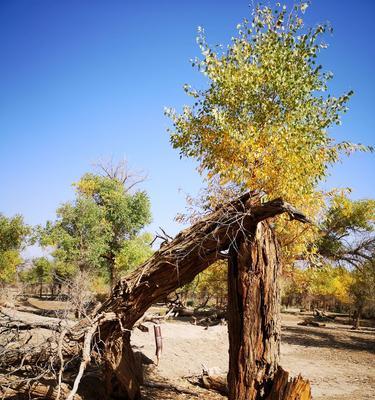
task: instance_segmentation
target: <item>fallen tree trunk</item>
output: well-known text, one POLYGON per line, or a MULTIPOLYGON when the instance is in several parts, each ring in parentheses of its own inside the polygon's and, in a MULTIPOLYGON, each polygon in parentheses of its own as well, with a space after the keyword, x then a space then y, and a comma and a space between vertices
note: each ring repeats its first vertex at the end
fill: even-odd
POLYGON ((228 390, 227 379, 225 376, 219 375, 203 375, 201 379, 201 385, 206 389, 215 391, 223 395, 227 396, 228 394, 228 390))
POLYGON ((7 307, 0 307, 0 326, 8 327, 10 328, 25 329, 42 328, 59 331, 63 330, 65 328, 74 326, 77 323, 74 321, 50 317, 46 317, 26 312, 19 311, 15 309, 7 307))
POLYGON ((164 383, 147 381, 142 384, 142 386, 152 388, 170 390, 174 391, 178 393, 189 394, 189 395, 199 397, 199 393, 195 392, 191 390, 180 386, 164 383))
MULTIPOLYGON (((42 379, 29 383, 23 381, 19 382, 13 377, 13 382, 8 380, 0 379, 0 397, 3 399, 7 398, 28 399, 32 398, 35 399, 49 399, 54 400, 58 399, 58 393, 61 400, 66 399, 71 389, 65 384, 61 384, 59 390, 58 383, 54 380, 50 380, 42 379)), ((76 394, 73 398, 73 400, 81 400, 80 396, 76 394)))
POLYGON ((326 324, 317 322, 312 318, 305 318, 304 320, 298 323, 297 324, 297 325, 302 326, 322 327, 326 327, 326 324))

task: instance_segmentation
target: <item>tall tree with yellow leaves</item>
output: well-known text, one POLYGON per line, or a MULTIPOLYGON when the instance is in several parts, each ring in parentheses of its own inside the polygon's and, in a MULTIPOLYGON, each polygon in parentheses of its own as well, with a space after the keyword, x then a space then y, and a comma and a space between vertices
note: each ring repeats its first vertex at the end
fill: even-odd
MULTIPOLYGON (((366 150, 366 146, 335 142, 328 130, 333 124, 340 124, 340 117, 347 109, 346 105, 352 92, 336 97, 328 94, 328 83, 333 74, 323 71, 317 60, 320 50, 326 46, 321 37, 330 29, 327 25, 319 25, 314 28, 306 28, 302 23, 308 3, 301 3, 288 11, 286 7, 278 5, 274 10, 269 7, 258 6, 254 11, 251 21, 245 20, 237 26, 238 32, 226 49, 209 47, 203 29, 199 29, 198 43, 203 57, 192 62, 208 81, 208 88, 198 91, 185 84, 185 91, 193 100, 193 105, 184 107, 182 114, 168 108, 165 113, 172 119, 173 125, 170 135, 172 146, 180 151, 180 155, 193 158, 199 162, 199 169, 209 183, 216 179, 223 185, 235 186, 239 191, 252 190, 265 199, 281 197, 312 217, 316 217, 324 203, 323 195, 317 185, 328 175, 328 168, 339 160, 341 151, 366 150)), ((228 378, 230 399, 262 399, 268 396, 278 358, 279 329, 277 325, 276 307, 279 297, 277 277, 281 266, 270 267, 279 260, 273 234, 265 227, 249 234, 250 240, 243 238, 229 249, 229 319, 230 367, 228 378), (262 263, 263 254, 266 269, 262 263)), ((277 228, 284 241, 289 238, 291 244, 300 243, 290 252, 292 256, 307 249, 305 245, 312 239, 300 242, 301 228, 293 228, 294 232, 284 223, 279 223, 277 228)))

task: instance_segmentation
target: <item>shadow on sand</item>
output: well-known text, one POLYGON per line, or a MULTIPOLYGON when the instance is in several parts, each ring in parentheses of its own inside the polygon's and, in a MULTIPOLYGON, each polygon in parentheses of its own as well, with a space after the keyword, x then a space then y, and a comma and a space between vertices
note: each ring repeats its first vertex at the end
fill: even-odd
POLYGON ((293 345, 298 345, 312 347, 336 348, 345 350, 366 351, 375 354, 375 341, 373 335, 368 335, 369 332, 353 331, 347 328, 334 327, 316 328, 297 326, 282 326, 282 342, 283 342, 293 345))

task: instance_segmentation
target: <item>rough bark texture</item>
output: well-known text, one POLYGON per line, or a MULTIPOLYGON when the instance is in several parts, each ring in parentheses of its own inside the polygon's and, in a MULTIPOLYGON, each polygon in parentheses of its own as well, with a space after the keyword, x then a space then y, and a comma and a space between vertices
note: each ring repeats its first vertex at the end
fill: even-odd
POLYGON ((229 399, 234 400, 257 400, 266 398, 279 361, 280 327, 279 304, 280 297, 278 279, 280 272, 280 266, 278 246, 273 232, 267 222, 263 222, 253 227, 249 235, 241 237, 231 246, 228 273, 228 321, 229 343, 229 371, 228 375, 229 399))
POLYGON ((142 366, 140 360, 135 357, 130 344, 130 332, 125 332, 124 334, 117 337, 106 343, 106 361, 108 369, 106 376, 108 393, 116 393, 117 397, 122 398, 137 399, 141 399, 140 386, 143 382, 142 366))
MULTIPOLYGON (((261 205, 258 198, 254 199, 249 192, 237 200, 224 205, 214 212, 179 234, 173 240, 162 247, 144 264, 132 273, 120 280, 113 290, 111 297, 104 303, 100 312, 112 312, 118 316, 118 323, 111 322, 101 325, 101 337, 105 343, 111 343, 119 339, 119 329, 130 329, 152 304, 161 300, 177 288, 191 282, 195 276, 220 258, 227 258, 226 250, 230 249, 233 261, 238 251, 242 254, 235 264, 240 266, 241 280, 244 279, 240 289, 239 303, 233 298, 229 314, 237 318, 236 313, 242 313, 243 304, 247 305, 246 314, 239 320, 231 320, 230 334, 231 350, 238 355, 232 357, 231 368, 238 369, 240 362, 246 370, 252 364, 252 371, 235 372, 233 376, 246 376, 246 386, 249 386, 249 379, 254 379, 253 375, 257 369, 253 363, 265 357, 264 366, 259 367, 260 375, 256 378, 259 383, 263 377, 272 376, 273 369, 277 362, 274 358, 277 351, 272 346, 278 346, 278 325, 273 316, 278 300, 277 290, 270 284, 275 282, 277 273, 275 240, 270 229, 260 224, 266 237, 262 239, 260 230, 256 240, 259 244, 252 246, 252 239, 245 240, 257 230, 258 223, 285 212, 295 219, 306 222, 306 217, 279 198, 261 205), (241 336, 237 338, 234 330, 247 328, 253 321, 259 325, 253 332, 252 341, 245 342, 244 338, 248 332, 240 332, 241 336), (248 301, 254 299, 257 303, 251 306, 243 302, 244 298, 248 301), (259 257, 259 262, 253 267, 251 262, 259 257), (235 247, 242 242, 244 247, 239 249, 235 247), (248 289, 253 285, 257 285, 254 291, 248 289), (252 351, 250 346, 255 346, 256 350, 252 351), (248 362, 247 356, 254 357, 248 362), (270 335, 275 335, 273 340, 270 335)), ((130 371, 124 372, 121 352, 112 350, 108 345, 105 353, 114 374, 125 391, 128 379, 135 384, 139 380, 134 374, 131 378, 122 376, 130 371)), ((131 389, 128 393, 130 399, 137 398, 137 390, 131 389)), ((237 287, 233 287, 229 293, 238 293, 237 287)), ((233 284, 234 278, 229 277, 233 284)), ((257 392, 260 388, 254 386, 257 392)))

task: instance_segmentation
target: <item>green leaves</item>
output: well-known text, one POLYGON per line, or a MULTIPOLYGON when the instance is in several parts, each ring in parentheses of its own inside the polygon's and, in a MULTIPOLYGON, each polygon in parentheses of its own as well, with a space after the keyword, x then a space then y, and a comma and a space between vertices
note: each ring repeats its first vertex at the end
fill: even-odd
POLYGON ((152 238, 150 234, 146 233, 133 239, 125 241, 121 249, 118 253, 116 257, 116 269, 121 273, 128 272, 134 269, 140 265, 148 259, 153 253, 152 249, 150 245, 152 238))
POLYGON ((8 218, 1 214, 0 215, 0 253, 9 250, 19 250, 22 246, 26 237, 30 232, 30 228, 24 224, 23 219, 21 215, 17 215, 13 217, 8 218))
POLYGON ((343 195, 338 195, 333 198, 324 220, 321 226, 321 235, 316 244, 318 254, 332 262, 351 267, 362 268, 364 263, 374 258, 375 254, 375 239, 374 235, 375 221, 375 200, 361 200, 353 201, 343 195))
POLYGON ((302 3, 289 13, 284 6, 279 6, 274 12, 268 7, 257 7, 251 22, 246 20, 237 26, 238 34, 224 52, 210 48, 206 41, 203 29, 199 29, 198 43, 202 53, 202 59, 194 62, 209 79, 207 90, 195 91, 185 84, 185 92, 194 94, 198 100, 194 107, 185 107, 180 115, 170 110, 166 113, 172 120, 175 129, 170 136, 173 147, 179 149, 181 155, 194 158, 200 163, 199 170, 211 179, 218 175, 223 183, 232 182, 242 187, 264 191, 272 197, 281 196, 297 205, 305 205, 305 196, 314 196, 318 183, 326 177, 328 166, 338 160, 342 146, 335 146, 326 129, 340 122, 340 115, 346 111, 346 104, 352 92, 337 98, 322 95, 332 74, 323 72, 320 65, 316 66, 316 59, 322 46, 321 38, 330 27, 322 25, 307 30, 302 27, 302 16, 307 8, 307 3, 302 3))
MULTIPOLYGON (((290 11, 280 5, 273 11, 268 7, 257 7, 250 22, 246 20, 237 26, 238 33, 224 51, 219 47, 211 48, 207 43, 203 29, 199 29, 197 41, 203 55, 193 62, 208 79, 208 86, 203 90, 195 90, 185 84, 185 91, 190 97, 194 92, 195 106, 185 106, 180 114, 169 108, 165 113, 172 120, 173 129, 169 131, 172 146, 180 151, 180 156, 194 158, 199 164, 198 170, 208 180, 208 188, 216 181, 222 186, 230 185, 242 190, 256 190, 262 192, 270 198, 281 197, 290 202, 314 219, 322 212, 325 199, 318 186, 327 176, 329 167, 339 161, 342 153, 350 154, 354 151, 373 151, 372 147, 347 142, 335 143, 328 130, 335 124, 339 125, 353 91, 335 97, 328 94, 328 84, 334 74, 325 71, 319 63, 319 54, 326 46, 324 36, 331 31, 330 26, 323 24, 310 28, 303 27, 303 15, 307 8, 307 3, 301 3, 290 11)), ((293 263, 293 260, 316 250, 310 243, 316 241, 317 229, 297 227, 282 218, 278 221, 277 230, 284 249, 284 263, 293 263)), ((339 243, 330 243, 332 252, 338 250, 339 243)))
POLYGON ((16 277, 16 273, 17 267, 22 261, 19 251, 15 250, 0 251, 0 283, 12 283, 16 277))
POLYGON ((97 274, 104 273, 112 277, 118 257, 122 260, 129 256, 129 261, 121 261, 121 269, 127 269, 132 267, 136 261, 143 259, 141 255, 148 254, 151 248, 141 247, 142 241, 138 236, 143 227, 151 221, 150 202, 147 194, 143 191, 129 193, 123 183, 117 178, 104 176, 88 173, 83 176, 80 181, 75 184, 76 190, 76 199, 72 202, 63 204, 57 211, 57 220, 53 223, 48 223, 40 235, 41 244, 54 246, 53 256, 64 265, 73 265, 81 271, 89 271, 97 274))
MULTIPOLYGON (((337 143, 330 135, 330 128, 341 123, 341 117, 347 110, 347 104, 353 92, 349 91, 338 97, 329 95, 329 83, 334 74, 325 71, 319 62, 319 54, 327 47, 325 37, 332 29, 327 23, 308 28, 303 25, 303 18, 308 6, 308 2, 302 2, 289 10, 279 3, 274 10, 266 6, 257 6, 250 21, 245 20, 237 26, 237 33, 226 48, 209 46, 203 29, 199 28, 197 41, 201 51, 201 57, 192 61, 208 79, 207 87, 196 91, 185 84, 185 91, 189 95, 194 92, 195 106, 185 106, 180 114, 169 108, 165 114, 171 119, 173 127, 169 132, 171 145, 180 152, 180 156, 192 158, 198 162, 198 170, 206 179, 209 187, 216 181, 222 187, 228 186, 236 187, 237 191, 254 190, 265 194, 269 199, 281 197, 300 209, 312 219, 317 218, 323 209, 327 197, 319 188, 319 184, 326 179, 330 166, 338 162, 343 153, 349 154, 354 151, 373 151, 372 147, 352 144, 347 142, 337 143)), ((310 243, 316 239, 317 229, 313 227, 305 228, 297 227, 281 217, 277 224, 278 235, 283 245, 285 262, 292 264, 294 260, 314 250, 310 243)))
POLYGON ((108 243, 111 238, 110 225, 106 222, 104 214, 100 207, 90 200, 83 198, 78 198, 75 202, 63 204, 57 211, 57 219, 54 224, 49 224, 42 236, 42 244, 44 242, 55 247, 53 254, 56 258, 68 264, 73 262, 79 269, 86 270, 93 270, 101 266, 102 262, 102 254, 108 250, 108 243))
POLYGON ((22 216, 18 215, 8 218, 1 214, 0 215, 0 282, 11 283, 16 275, 16 267, 22 262, 22 258, 20 256, 20 252, 24 244, 27 237, 30 233, 30 228, 24 224, 22 216))

